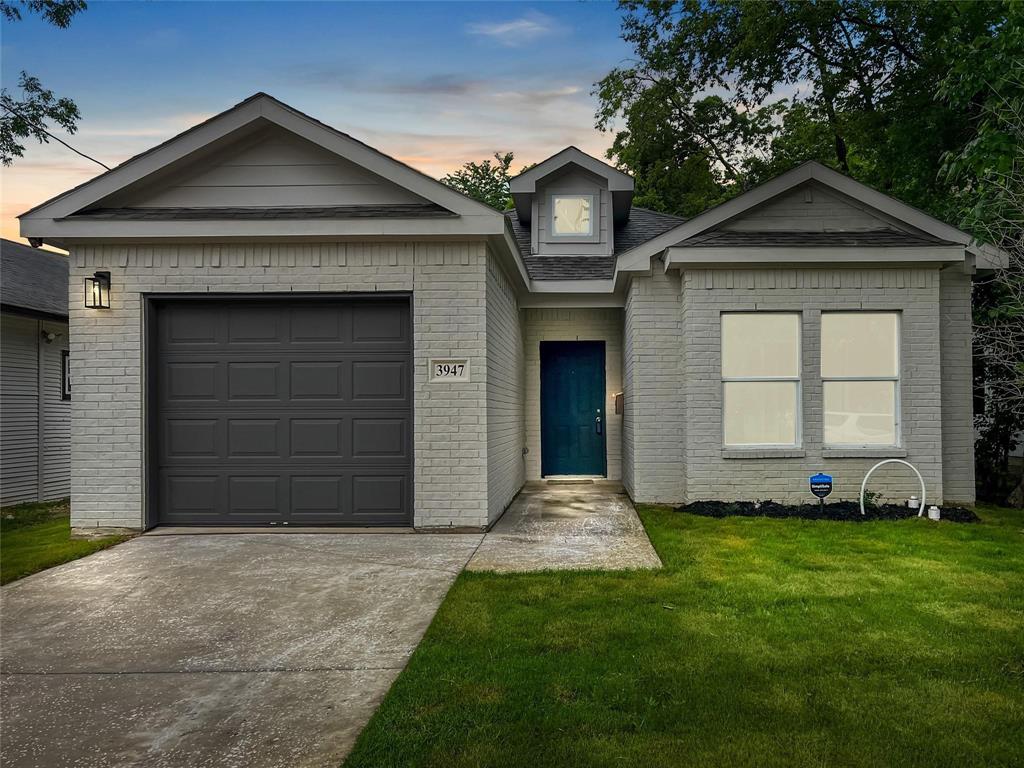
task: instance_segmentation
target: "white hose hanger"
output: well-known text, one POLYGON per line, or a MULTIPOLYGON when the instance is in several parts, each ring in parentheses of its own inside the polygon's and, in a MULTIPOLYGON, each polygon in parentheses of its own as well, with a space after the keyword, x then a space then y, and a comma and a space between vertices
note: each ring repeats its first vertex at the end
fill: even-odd
POLYGON ((916 474, 921 486, 921 500, 918 514, 918 518, 922 516, 926 508, 926 491, 924 482, 921 474, 914 466, 905 460, 892 458, 878 462, 870 469, 865 476, 860 489, 860 511, 862 516, 866 514, 864 503, 864 497, 867 481, 875 470, 884 465, 892 463, 896 463, 904 465, 910 468, 916 474))

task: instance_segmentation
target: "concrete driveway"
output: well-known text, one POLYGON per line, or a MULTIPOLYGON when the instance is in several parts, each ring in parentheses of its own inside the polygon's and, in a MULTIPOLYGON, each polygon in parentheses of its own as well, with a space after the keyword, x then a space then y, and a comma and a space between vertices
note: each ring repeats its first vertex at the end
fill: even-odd
POLYGON ((338 766, 414 649, 451 584, 479 544, 481 535, 353 534, 234 534, 222 535, 147 536, 2 588, 0 760, 4 766, 191 766, 338 766))

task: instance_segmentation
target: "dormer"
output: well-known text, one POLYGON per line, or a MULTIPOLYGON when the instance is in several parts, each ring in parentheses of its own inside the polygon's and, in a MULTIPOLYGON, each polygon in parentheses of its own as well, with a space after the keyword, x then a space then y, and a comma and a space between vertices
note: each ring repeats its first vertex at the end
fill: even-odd
POLYGON ((611 255, 614 251, 614 226, 629 219, 634 189, 632 177, 574 147, 569 147, 511 179, 510 189, 519 223, 530 231, 532 255, 611 255))

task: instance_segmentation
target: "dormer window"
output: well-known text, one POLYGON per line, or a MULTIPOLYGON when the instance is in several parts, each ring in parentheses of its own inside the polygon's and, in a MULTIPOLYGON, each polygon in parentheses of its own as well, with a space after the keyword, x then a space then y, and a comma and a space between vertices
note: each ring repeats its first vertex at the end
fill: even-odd
POLYGON ((593 195, 553 195, 552 200, 552 209, 553 213, 552 232, 555 237, 588 237, 594 235, 594 226, 592 214, 594 203, 593 195))

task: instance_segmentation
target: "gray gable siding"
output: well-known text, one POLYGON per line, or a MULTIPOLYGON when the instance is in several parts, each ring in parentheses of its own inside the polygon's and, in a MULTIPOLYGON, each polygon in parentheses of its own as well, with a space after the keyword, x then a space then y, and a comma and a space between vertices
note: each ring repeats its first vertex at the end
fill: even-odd
POLYGON ((538 184, 534 200, 533 229, 535 235, 533 245, 537 254, 592 255, 610 255, 613 251, 613 234, 611 226, 611 200, 606 181, 576 168, 571 168, 538 184), (595 236, 584 242, 553 236, 552 231, 551 197, 558 194, 575 195, 592 195, 596 203, 597 217, 595 224, 595 236))
POLYGON ((104 202, 103 208, 195 208, 376 205, 423 204, 426 200, 338 155, 279 128, 271 128, 234 142, 211 157, 203 157, 182 167, 166 177, 161 175, 154 185, 125 191, 104 202))
POLYGON ((861 205, 820 184, 808 182, 732 220, 725 222, 719 229, 735 231, 841 231, 846 232, 876 230, 883 228, 894 228, 888 220, 867 210, 861 205))

